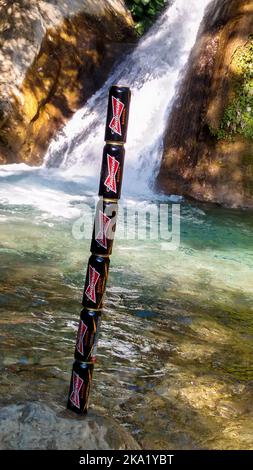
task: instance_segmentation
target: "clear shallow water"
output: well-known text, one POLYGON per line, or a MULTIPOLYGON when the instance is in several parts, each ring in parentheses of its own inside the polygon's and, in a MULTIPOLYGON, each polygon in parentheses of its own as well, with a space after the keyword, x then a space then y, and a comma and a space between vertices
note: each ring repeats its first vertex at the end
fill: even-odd
MULTIPOLYGON (((181 245, 177 251, 163 252, 159 241, 116 240, 112 258, 106 305, 99 344, 98 357, 91 398, 91 406, 105 411, 129 429, 144 448, 253 448, 252 409, 253 387, 253 283, 253 245, 252 240, 253 222, 252 213, 183 202, 181 206, 181 245)), ((1 404, 27 400, 41 400, 59 408, 65 406, 79 314, 84 272, 89 254, 89 240, 74 240, 71 227, 79 214, 82 202, 93 204, 92 187, 88 187, 86 180, 73 182, 65 176, 64 184, 56 171, 49 175, 43 170, 28 170, 21 167, 12 172, 5 167, 2 171, 0 199, 1 247, 0 281, 1 331, 0 362, 2 375, 1 392, 1 404), (37 204, 35 187, 39 192, 41 205, 37 204)), ((135 200, 136 207, 146 207, 141 196, 135 200)), ((151 199, 157 202, 165 198, 157 195, 151 199)))

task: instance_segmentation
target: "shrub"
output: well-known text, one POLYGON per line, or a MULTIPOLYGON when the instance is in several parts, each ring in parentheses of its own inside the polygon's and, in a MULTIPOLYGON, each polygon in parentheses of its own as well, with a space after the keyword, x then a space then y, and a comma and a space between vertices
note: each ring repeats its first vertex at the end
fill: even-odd
POLYGON ((134 20, 136 24, 136 28, 138 35, 142 35, 153 23, 157 16, 164 6, 166 0, 127 0, 127 4, 132 14, 134 20))

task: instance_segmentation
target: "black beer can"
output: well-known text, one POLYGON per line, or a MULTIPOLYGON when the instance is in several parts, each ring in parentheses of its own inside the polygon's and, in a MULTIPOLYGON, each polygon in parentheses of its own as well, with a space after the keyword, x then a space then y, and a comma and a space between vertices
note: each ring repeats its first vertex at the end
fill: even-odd
POLYGON ((97 205, 92 238, 90 252, 100 255, 111 255, 115 233, 116 227, 116 222, 118 210, 117 202, 108 202, 100 199, 97 205))
POLYGON ((78 331, 75 352, 75 359, 80 361, 87 362, 95 360, 100 325, 101 319, 101 311, 94 311, 83 309, 80 316, 79 328, 78 331))
POLYGON ((129 87, 119 86, 115 85, 110 88, 109 94, 109 98, 107 115, 105 137, 105 141, 114 142, 124 143, 126 142, 129 113, 131 94, 129 87))
POLYGON ((75 361, 73 365, 72 372, 71 380, 68 399, 67 408, 74 411, 79 414, 83 414, 87 412, 88 404, 88 400, 94 366, 94 363, 82 363, 75 361))
POLYGON ((109 266, 110 261, 108 257, 104 257, 93 255, 91 255, 89 259, 86 276, 82 304, 86 309, 99 309, 102 307, 106 284, 107 278, 108 278, 109 266))
POLYGON ((106 144, 104 147, 102 161, 101 174, 100 178, 99 195, 105 198, 114 199, 119 199, 121 194, 122 181, 123 175, 123 168, 124 164, 125 150, 123 146, 119 145, 110 144, 106 144))

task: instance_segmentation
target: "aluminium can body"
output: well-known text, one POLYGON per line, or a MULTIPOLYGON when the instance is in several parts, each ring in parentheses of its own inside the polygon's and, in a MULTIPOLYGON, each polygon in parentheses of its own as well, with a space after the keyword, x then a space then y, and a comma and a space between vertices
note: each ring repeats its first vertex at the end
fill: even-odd
POLYGON ((86 275, 84 289, 82 304, 85 308, 90 309, 100 309, 102 308, 108 274, 110 261, 108 257, 97 256, 92 254, 89 259, 86 275))
POLYGON ((119 199, 121 195, 123 172, 124 164, 125 150, 123 146, 111 144, 105 144, 103 152, 102 163, 100 180, 99 191, 99 196, 110 199, 119 199))
POLYGON ((111 255, 114 239, 116 227, 116 221, 117 217, 118 209, 117 201, 113 202, 108 202, 101 199, 98 202, 96 210, 92 239, 91 244, 91 252, 100 255, 111 255))
POLYGON ((110 88, 107 114, 106 125, 105 137, 105 141, 110 142, 126 143, 128 125, 129 111, 131 96, 130 90, 128 87, 118 86, 115 85, 110 88))
POLYGON ((101 319, 101 311, 94 311, 83 309, 80 315, 80 319, 77 337, 75 352, 75 359, 84 362, 94 362, 96 355, 97 344, 100 325, 101 319))
POLYGON ((94 365, 93 363, 82 363, 75 361, 73 365, 72 372, 71 380, 68 399, 67 408, 72 410, 79 414, 83 414, 87 412, 88 404, 88 400, 89 394, 92 378, 93 373, 94 365))

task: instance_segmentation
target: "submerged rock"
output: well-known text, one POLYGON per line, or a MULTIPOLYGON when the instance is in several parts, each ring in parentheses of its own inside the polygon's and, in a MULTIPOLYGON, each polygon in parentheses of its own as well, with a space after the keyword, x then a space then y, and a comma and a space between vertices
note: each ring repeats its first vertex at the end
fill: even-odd
POLYGON ((171 113, 164 142, 164 151, 158 181, 158 186, 167 192, 192 197, 199 200, 215 202, 234 207, 253 207, 253 114, 250 106, 245 104, 243 88, 248 87, 249 101, 252 101, 252 67, 253 61, 248 51, 252 51, 253 13, 252 0, 214 0, 210 5, 201 27, 197 41, 190 57, 187 73, 178 90, 178 95, 171 113), (245 85, 245 71, 240 58, 247 55, 249 83, 245 85), (244 121, 240 122, 240 115, 245 114, 244 121), (233 124, 233 119, 239 121, 239 125, 233 124), (235 108, 235 100, 239 101, 235 108), (240 106, 246 108, 243 112, 240 106))
POLYGON ((79 106, 100 87, 107 76, 115 60, 125 51, 129 49, 129 42, 135 42, 135 36, 132 17, 123 0, 46 0, 24 0, 18 1, 0 0, 0 150, 0 163, 7 163, 24 161, 30 164, 40 164, 48 146, 50 139, 79 106))
POLYGON ((126 450, 124 449, 134 450, 139 449, 139 446, 133 438, 116 422, 113 419, 91 412, 85 417, 78 417, 71 413, 65 410, 58 414, 53 410, 43 403, 34 403, 10 405, 0 409, 0 450, 39 449, 44 450, 48 449, 61 450, 126 450))

